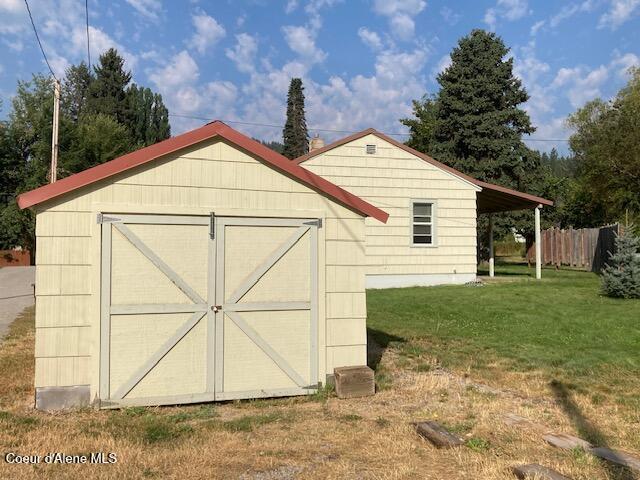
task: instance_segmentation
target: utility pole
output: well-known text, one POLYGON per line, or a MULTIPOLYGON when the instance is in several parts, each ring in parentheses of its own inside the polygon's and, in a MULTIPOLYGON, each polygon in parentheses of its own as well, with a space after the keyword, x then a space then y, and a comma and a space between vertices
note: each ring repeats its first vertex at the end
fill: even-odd
POLYGON ((51 165, 50 183, 54 183, 57 179, 58 148, 59 113, 60 103, 60 83, 58 79, 54 79, 54 104, 53 117, 52 140, 51 165))

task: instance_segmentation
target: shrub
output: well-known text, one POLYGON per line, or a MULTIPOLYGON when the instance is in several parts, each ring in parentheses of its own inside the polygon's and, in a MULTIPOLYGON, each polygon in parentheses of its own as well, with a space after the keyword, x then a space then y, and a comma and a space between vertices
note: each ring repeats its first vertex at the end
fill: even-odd
POLYGON ((609 261, 603 271, 602 280, 602 292, 608 296, 619 298, 640 298, 640 255, 638 255, 638 251, 640 244, 640 240, 632 234, 632 227, 627 227, 622 234, 617 237, 615 242, 616 248, 616 253, 611 255, 609 261))

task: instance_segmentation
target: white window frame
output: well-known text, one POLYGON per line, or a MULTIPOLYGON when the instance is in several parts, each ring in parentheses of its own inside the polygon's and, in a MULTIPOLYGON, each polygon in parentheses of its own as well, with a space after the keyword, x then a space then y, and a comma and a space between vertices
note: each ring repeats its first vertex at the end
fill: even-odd
MULTIPOLYGON (((432 248, 437 247, 437 201, 432 199, 410 199, 409 208, 409 228, 410 230, 409 243, 411 247, 420 248, 432 248), (414 243, 414 224, 415 226, 414 217, 414 204, 431 204, 431 233, 432 241, 430 244, 414 243)), ((424 223, 420 222, 417 224, 425 225, 429 225, 429 223, 424 223)))

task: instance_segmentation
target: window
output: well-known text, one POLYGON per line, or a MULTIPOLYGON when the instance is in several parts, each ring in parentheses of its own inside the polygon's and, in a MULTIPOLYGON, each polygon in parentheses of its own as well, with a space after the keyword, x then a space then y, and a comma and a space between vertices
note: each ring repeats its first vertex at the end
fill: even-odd
POLYGON ((412 203, 412 241, 413 245, 417 246, 434 245, 434 203, 428 202, 416 201, 412 203))
POLYGON ((376 145, 374 144, 367 144, 366 147, 366 153, 369 154, 375 154, 376 152, 376 145))

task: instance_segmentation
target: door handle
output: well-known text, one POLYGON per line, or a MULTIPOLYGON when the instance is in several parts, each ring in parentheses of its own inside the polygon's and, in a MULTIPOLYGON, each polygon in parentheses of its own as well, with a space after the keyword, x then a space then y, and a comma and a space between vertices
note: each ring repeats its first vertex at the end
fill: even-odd
POLYGON ((222 306, 220 305, 213 305, 212 304, 211 309, 214 313, 217 313, 222 310, 222 306))

